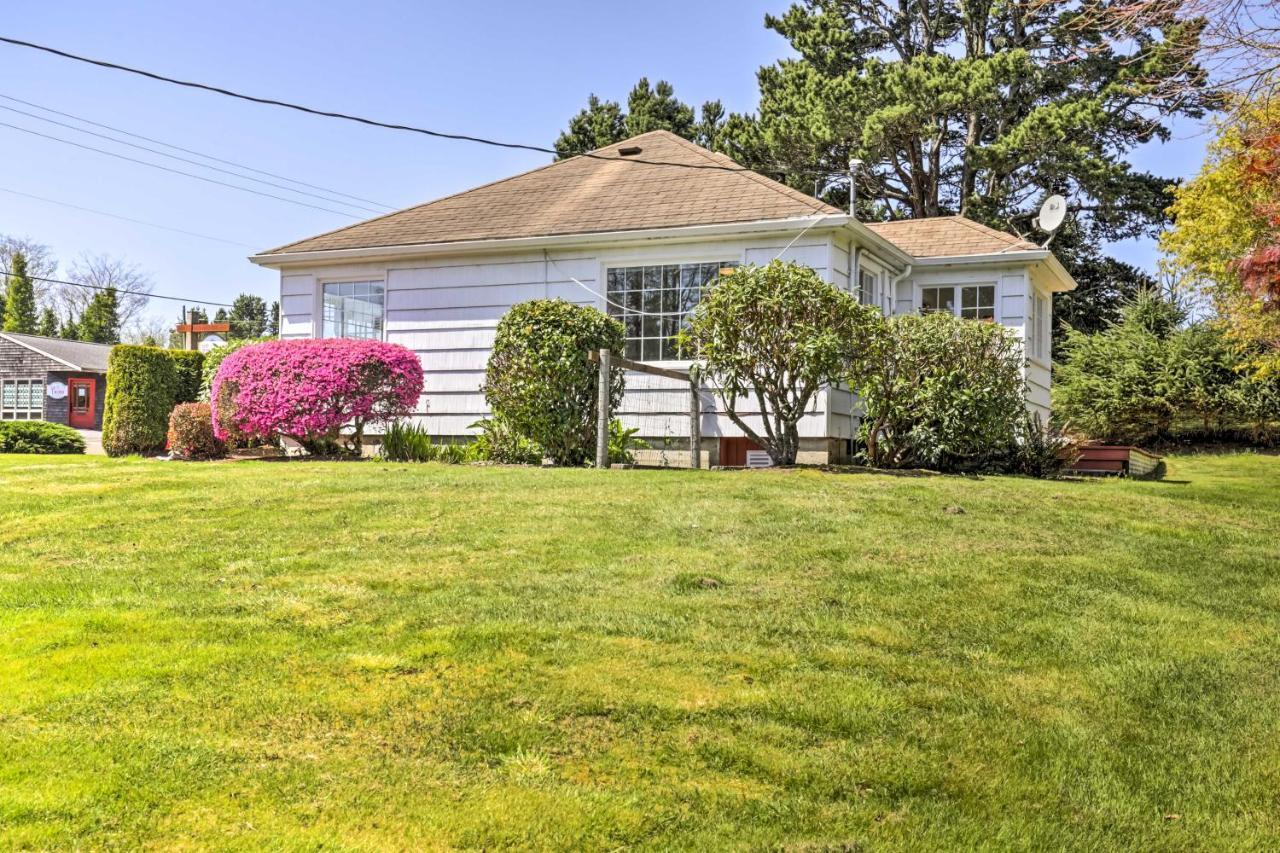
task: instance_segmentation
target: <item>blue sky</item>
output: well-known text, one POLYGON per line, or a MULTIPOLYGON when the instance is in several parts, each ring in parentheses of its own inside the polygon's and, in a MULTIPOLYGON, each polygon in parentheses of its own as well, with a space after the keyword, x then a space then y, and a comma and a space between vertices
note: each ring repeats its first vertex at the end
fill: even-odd
MULTIPOLYGON (((405 2, 219 2, 57 2, 9 4, 0 33, 185 78, 329 109, 481 136, 548 145, 591 93, 620 100, 639 76, 668 79, 687 103, 720 98, 730 111, 750 111, 756 104, 755 69, 789 54, 785 40, 762 27, 765 11, 782 12, 787 0, 718 0, 692 3, 651 0, 641 5, 592 2, 507 3, 405 2)), ((398 207, 418 203, 543 164, 548 157, 363 127, 179 88, 0 44, 0 93, 252 167, 398 207)), ((0 192, 0 234, 29 237, 52 246, 64 271, 82 253, 121 255, 150 273, 157 292, 226 302, 242 291, 274 299, 277 276, 246 261, 250 248, 266 248, 356 221, 155 170, 0 126, 0 187, 246 244, 229 245, 105 218, 0 192)), ((1205 138, 1189 123, 1173 143, 1141 151, 1139 165, 1170 176, 1193 175, 1201 160, 1205 138)), ((224 177, 0 109, 1 121, 220 179, 224 177)), ((1155 259, 1149 243, 1119 247, 1119 255, 1146 266, 1155 259)), ((152 315, 176 316, 177 305, 153 300, 152 315)), ((39 112, 0 97, 0 105, 39 112)))

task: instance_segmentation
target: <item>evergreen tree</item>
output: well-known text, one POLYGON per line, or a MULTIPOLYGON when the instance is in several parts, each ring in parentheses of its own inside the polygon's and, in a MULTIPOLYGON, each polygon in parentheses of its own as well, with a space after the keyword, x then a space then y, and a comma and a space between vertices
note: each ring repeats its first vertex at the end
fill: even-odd
POLYGON ((59 331, 58 337, 67 340, 80 340, 80 326, 76 319, 73 317, 68 319, 66 323, 62 325, 59 331))
MULTIPOLYGON (((225 308, 219 308, 215 314, 213 320, 216 323, 223 323, 228 322, 228 314, 225 308)), ((205 322, 201 320, 196 320, 196 322, 205 322)))
POLYGON ((57 337, 59 330, 59 324, 57 316, 53 309, 46 307, 41 314, 38 327, 38 334, 47 337, 57 337))
POLYGON ((652 86, 647 78, 640 78, 629 94, 626 111, 615 101, 601 101, 594 93, 589 97, 587 106, 570 120, 569 127, 556 141, 554 146, 560 159, 588 152, 652 130, 663 129, 707 147, 716 146, 725 123, 725 111, 719 100, 704 103, 699 120, 693 108, 675 97, 673 86, 665 80, 652 86))
POLYGON ((96 293, 86 309, 79 323, 79 339, 95 343, 114 344, 119 342, 118 294, 115 288, 108 288, 96 293))
POLYGON ((241 294, 234 299, 228 318, 230 325, 230 336, 234 339, 250 339, 262 337, 266 332, 268 326, 267 307, 263 298, 247 294, 241 294))
POLYGON ((273 338, 279 336, 280 316, 280 305, 278 301, 273 301, 270 306, 269 313, 267 320, 267 328, 266 335, 273 338))
POLYGON ((6 293, 6 303, 3 318, 3 331, 34 334, 38 327, 36 301, 34 284, 27 272, 27 263, 24 253, 14 253, 10 261, 10 273, 6 293))

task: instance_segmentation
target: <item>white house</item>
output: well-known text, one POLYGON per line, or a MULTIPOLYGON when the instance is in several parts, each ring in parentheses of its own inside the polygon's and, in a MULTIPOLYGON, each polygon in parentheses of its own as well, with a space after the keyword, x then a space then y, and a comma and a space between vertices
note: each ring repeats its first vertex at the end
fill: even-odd
MULTIPOLYGON (((653 131, 582 156, 254 255, 251 261, 281 272, 281 337, 370 336, 402 344, 419 353, 428 378, 416 417, 437 437, 464 437, 487 412, 481 386, 497 323, 508 307, 528 299, 555 297, 598 308, 624 321, 628 357, 678 367, 668 339, 678 327, 679 316, 656 316, 693 308, 701 287, 729 265, 766 263, 778 256, 810 266, 829 281, 890 314, 937 310, 1007 325, 1025 339, 1028 407, 1047 417, 1050 401, 1051 293, 1074 289, 1075 283, 1050 251, 958 216, 885 223, 863 223, 840 211, 665 131, 653 131)), ((621 417, 651 440, 688 441, 688 393, 670 380, 632 373, 621 417)), ((833 387, 824 391, 801 424, 803 462, 833 461, 846 457, 856 424, 850 393, 833 387)), ((702 419, 703 450, 715 464, 725 439, 740 438, 741 431, 712 409, 702 419)))

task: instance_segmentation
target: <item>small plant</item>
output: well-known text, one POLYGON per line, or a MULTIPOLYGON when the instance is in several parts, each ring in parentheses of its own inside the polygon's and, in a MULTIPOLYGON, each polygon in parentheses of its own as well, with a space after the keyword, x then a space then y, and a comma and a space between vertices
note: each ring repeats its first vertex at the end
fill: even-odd
POLYGON ((473 461, 485 461, 510 464, 539 465, 545 453, 536 443, 520 435, 503 421, 497 418, 490 418, 473 423, 470 428, 482 430, 469 447, 473 461))
POLYGON ((634 449, 649 449, 650 445, 645 440, 637 438, 638 428, 624 428, 620 420, 614 419, 609 423, 608 454, 610 464, 635 464, 634 449))
POLYGON ((1057 477, 1074 463, 1079 456, 1079 446, 1076 439, 1064 433, 1055 426, 1044 424, 1038 414, 1027 413, 1018 429, 1017 441, 1004 468, 1007 472, 1041 478, 1057 477))
POLYGON ((383 435, 380 450, 380 456, 388 461, 405 462, 425 462, 437 460, 439 453, 439 448, 425 428, 413 422, 395 421, 388 425, 383 435))
POLYGON ((59 454, 81 454, 85 452, 85 441, 78 431, 66 425, 39 421, 2 421, 0 425, 0 453, 59 454))
POLYGON ((223 458, 226 454, 226 446, 214 433, 211 409, 208 403, 196 402, 181 403, 174 408, 170 416, 168 434, 168 445, 171 452, 181 458, 191 460, 223 458))

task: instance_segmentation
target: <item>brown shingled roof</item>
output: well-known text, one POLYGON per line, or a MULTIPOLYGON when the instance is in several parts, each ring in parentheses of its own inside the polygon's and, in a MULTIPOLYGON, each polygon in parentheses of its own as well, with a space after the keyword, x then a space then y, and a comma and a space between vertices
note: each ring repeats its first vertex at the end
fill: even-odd
POLYGON ((709 151, 667 131, 656 130, 594 152, 610 159, 578 156, 464 192, 279 247, 268 254, 608 232, 781 219, 841 211, 771 179, 744 169, 726 156, 709 151), (639 146, 637 158, 702 166, 722 166, 726 169, 698 168, 630 162, 619 150, 639 146))
POLYGON ((876 223, 865 223, 869 229, 893 243, 908 254, 917 258, 965 256, 1023 250, 1037 250, 1038 246, 1013 235, 999 231, 960 216, 947 216, 876 223))

